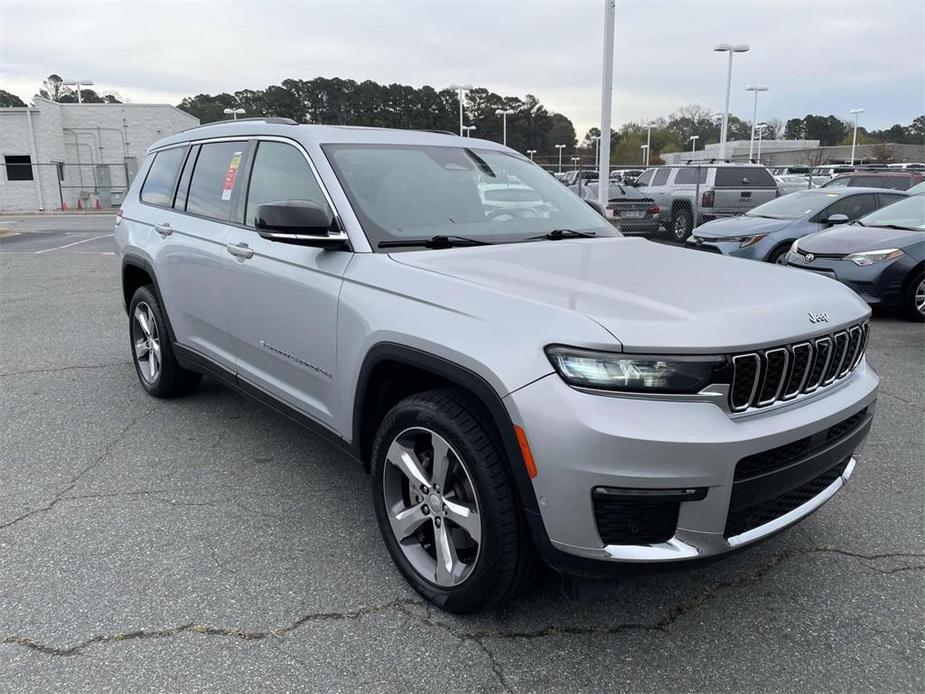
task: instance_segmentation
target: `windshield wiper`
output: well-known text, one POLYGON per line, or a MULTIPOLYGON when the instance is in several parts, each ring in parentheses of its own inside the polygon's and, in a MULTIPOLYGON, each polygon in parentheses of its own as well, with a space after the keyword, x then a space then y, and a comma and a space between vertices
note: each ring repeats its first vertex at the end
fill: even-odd
POLYGON ((435 249, 456 247, 490 245, 490 242, 480 240, 456 235, 436 235, 429 238, 423 239, 391 240, 387 240, 381 241, 377 244, 379 248, 414 247, 419 247, 435 249))
POLYGON ((564 229, 555 229, 545 234, 528 237, 524 240, 558 240, 568 238, 588 238, 597 236, 596 232, 585 232, 568 229, 562 228, 564 229))

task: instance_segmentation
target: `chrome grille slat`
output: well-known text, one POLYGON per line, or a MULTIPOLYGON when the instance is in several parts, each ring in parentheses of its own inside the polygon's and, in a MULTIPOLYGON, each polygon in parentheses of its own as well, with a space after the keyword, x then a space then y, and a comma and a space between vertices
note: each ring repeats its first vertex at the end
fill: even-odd
POLYGON ((737 413, 756 407, 767 407, 777 402, 792 400, 801 395, 807 395, 847 377, 862 361, 869 335, 869 325, 859 324, 834 333, 791 345, 784 345, 732 356, 733 373, 729 391, 729 408, 737 413))

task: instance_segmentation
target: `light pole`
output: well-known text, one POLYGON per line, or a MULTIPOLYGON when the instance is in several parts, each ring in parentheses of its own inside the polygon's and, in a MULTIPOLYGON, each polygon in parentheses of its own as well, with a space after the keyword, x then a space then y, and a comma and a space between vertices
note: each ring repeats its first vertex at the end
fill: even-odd
POLYGON ((699 138, 699 135, 692 135, 689 139, 692 144, 692 148, 691 152, 692 154, 691 161, 693 162, 696 150, 696 142, 699 138))
POLYGON ((464 107, 463 103, 464 97, 464 92, 472 89, 473 85, 461 85, 453 84, 448 87, 457 91, 459 100, 459 118, 460 136, 463 136, 464 132, 464 128, 463 124, 464 118, 464 107))
POLYGON ((720 159, 726 160, 726 145, 727 137, 728 117, 730 102, 731 80, 732 70, 733 54, 747 52, 750 47, 746 44, 732 44, 725 43, 716 45, 713 50, 717 52, 728 52, 728 66, 725 105, 721 129, 720 150, 720 159))
POLYGON ((477 127, 473 125, 469 126, 462 126, 462 130, 465 131, 465 137, 470 138, 471 136, 471 131, 474 131, 477 127))
POLYGON ((615 0, 603 0, 603 40, 602 63, 601 114, 600 133, 609 135, 602 142, 599 154, 598 169, 600 185, 598 187, 598 202, 602 209, 606 206, 609 196, 609 186, 603 184, 609 180, 609 171, 611 152, 611 126, 613 91, 614 34, 615 22, 615 0))
POLYGON ((764 92, 768 91, 768 87, 764 85, 758 86, 748 85, 746 87, 746 91, 754 91, 754 103, 751 134, 750 141, 749 160, 753 160, 753 149, 755 137, 755 131, 757 119, 757 112, 758 96, 759 92, 764 92))
POLYGON ((761 144, 764 130, 767 125, 765 122, 757 123, 758 135, 758 139, 757 156, 756 163, 760 164, 761 150, 761 144))
POLYGON ((233 120, 237 120, 238 115, 243 115, 247 112, 242 108, 236 108, 234 109, 230 108, 226 108, 222 111, 224 115, 233 115, 233 120))
POLYGON ((94 82, 87 79, 81 80, 63 80, 61 85, 68 86, 76 86, 78 102, 80 104, 82 103, 82 99, 81 90, 82 86, 93 86, 94 82))
POLYGON ((526 151, 531 161, 535 160, 534 159, 534 155, 536 154, 537 150, 533 149, 530 149, 526 151))
POLYGON ((648 154, 649 146, 650 145, 641 145, 641 149, 643 150, 643 158, 642 160, 644 165, 648 166, 649 158, 648 154))
POLYGON ((864 112, 863 108, 850 109, 850 113, 855 116, 851 154, 850 165, 853 166, 855 161, 855 156, 857 137, 859 115, 864 112))
POLYGON ((506 126, 506 122, 507 116, 515 113, 515 110, 511 109, 497 109, 495 112, 496 115, 501 115, 503 122, 503 139, 502 144, 506 147, 506 135, 507 131, 506 126))
POLYGON ((651 147, 651 128, 657 124, 650 122, 646 124, 647 130, 647 139, 645 148, 646 150, 646 156, 645 163, 648 167, 650 158, 649 154, 651 147))
POLYGON ((555 146, 558 151, 558 172, 561 173, 562 171, 562 152, 566 145, 564 144, 556 144, 555 146))
POLYGON ((571 157, 571 160, 573 165, 573 169, 577 169, 580 162, 580 157, 576 156, 575 157, 571 157))
POLYGON ((595 167, 599 166, 600 159, 599 158, 600 140, 600 136, 590 136, 590 139, 595 142, 595 167))

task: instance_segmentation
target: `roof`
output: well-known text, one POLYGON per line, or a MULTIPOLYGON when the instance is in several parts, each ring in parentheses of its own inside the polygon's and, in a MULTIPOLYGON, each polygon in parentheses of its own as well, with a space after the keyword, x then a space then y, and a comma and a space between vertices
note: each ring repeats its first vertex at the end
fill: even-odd
POLYGON ((307 146, 317 146, 323 144, 382 144, 472 147, 505 151, 513 151, 496 142, 431 131, 393 129, 356 126, 328 125, 304 125, 293 124, 282 119, 269 118, 265 119, 247 119, 216 122, 192 128, 161 139, 153 144, 150 150, 176 144, 213 138, 232 137, 276 136, 293 139, 307 146))

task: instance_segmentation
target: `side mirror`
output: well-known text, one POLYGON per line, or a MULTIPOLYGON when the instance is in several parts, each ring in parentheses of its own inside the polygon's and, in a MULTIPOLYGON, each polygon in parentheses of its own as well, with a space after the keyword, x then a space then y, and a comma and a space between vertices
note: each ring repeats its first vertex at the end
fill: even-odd
POLYGON ((265 239, 283 243, 330 248, 342 245, 348 240, 345 234, 329 234, 333 224, 333 219, 330 213, 314 202, 299 200, 291 200, 263 204, 258 206, 255 224, 258 234, 265 239))
POLYGON ((600 215, 604 218, 606 216, 604 210, 596 200, 586 199, 585 198, 585 202, 600 215))
POLYGON ((828 225, 835 225, 842 224, 846 223, 850 221, 847 215, 843 214, 833 214, 825 220, 828 225))

